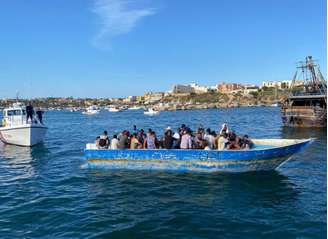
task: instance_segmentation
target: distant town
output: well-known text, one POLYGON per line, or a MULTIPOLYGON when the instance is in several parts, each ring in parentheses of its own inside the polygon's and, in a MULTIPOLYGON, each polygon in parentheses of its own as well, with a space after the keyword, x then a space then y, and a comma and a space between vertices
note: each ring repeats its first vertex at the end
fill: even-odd
MULTIPOLYGON (((36 107, 40 107, 47 110, 58 109, 79 109, 94 105, 102 107, 108 106, 121 107, 141 106, 154 108, 160 110, 173 110, 196 109, 221 108, 257 106, 268 106, 279 103, 287 94, 292 85, 296 86, 304 83, 301 81, 283 80, 281 81, 274 81, 262 82, 261 86, 249 84, 231 83, 220 83, 214 86, 202 86, 194 83, 188 84, 181 84, 173 85, 170 91, 162 92, 147 92, 141 96, 129 96, 125 98, 85 98, 63 97, 51 97, 27 99, 18 99, 24 102, 31 101, 36 107)), ((17 99, 0 99, 0 107, 5 107, 11 105, 17 99)))

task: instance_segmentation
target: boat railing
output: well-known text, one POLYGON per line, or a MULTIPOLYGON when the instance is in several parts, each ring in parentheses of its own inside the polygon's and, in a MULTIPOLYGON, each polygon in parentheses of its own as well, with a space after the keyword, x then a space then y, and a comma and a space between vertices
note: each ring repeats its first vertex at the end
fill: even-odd
POLYGON ((316 95, 320 96, 323 94, 320 92, 292 92, 291 96, 316 96, 316 95))
POLYGON ((4 119, 4 124, 6 127, 10 127, 22 125, 29 124, 41 124, 37 117, 33 116, 32 122, 29 118, 28 122, 25 115, 19 117, 14 115, 10 116, 6 116, 4 119))
POLYGON ((24 123, 23 117, 18 117, 14 115, 10 116, 6 116, 4 119, 5 126, 10 127, 20 125, 24 123))
POLYGON ((312 109, 316 106, 291 106, 291 108, 300 109, 312 109))
POLYGON ((284 110, 313 110, 317 111, 326 110, 326 108, 323 108, 319 106, 291 106, 291 107, 284 110))
POLYGON ((282 110, 286 111, 299 110, 312 110, 316 107, 314 106, 292 106, 289 108, 285 108, 282 110))

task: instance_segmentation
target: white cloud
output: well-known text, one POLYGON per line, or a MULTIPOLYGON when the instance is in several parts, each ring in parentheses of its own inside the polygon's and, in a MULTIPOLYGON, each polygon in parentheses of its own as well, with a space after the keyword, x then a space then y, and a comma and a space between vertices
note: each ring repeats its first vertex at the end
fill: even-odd
POLYGON ((137 7, 141 0, 95 0, 94 5, 93 11, 98 17, 100 21, 100 28, 97 34, 93 40, 93 44, 97 47, 104 48, 108 48, 110 45, 111 38, 121 35, 125 34, 131 31, 138 23, 142 18, 155 14, 155 10, 151 8, 145 8, 137 7))

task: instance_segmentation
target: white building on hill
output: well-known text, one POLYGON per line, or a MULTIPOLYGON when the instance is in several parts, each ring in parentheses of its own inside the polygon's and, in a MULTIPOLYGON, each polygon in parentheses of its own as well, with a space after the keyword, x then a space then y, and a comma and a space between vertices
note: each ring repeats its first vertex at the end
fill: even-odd
POLYGON ((193 83, 192 84, 188 84, 186 85, 180 84, 174 85, 172 89, 172 93, 176 94, 183 93, 194 93, 199 94, 208 92, 210 88, 206 86, 201 86, 197 84, 193 83))
MULTIPOLYGON (((265 87, 272 88, 270 87, 281 89, 289 89, 291 86, 293 82, 292 80, 284 80, 280 81, 266 81, 262 82, 262 88, 265 87)), ((294 82, 294 86, 301 85, 303 84, 303 81, 299 80, 295 80, 294 82)))

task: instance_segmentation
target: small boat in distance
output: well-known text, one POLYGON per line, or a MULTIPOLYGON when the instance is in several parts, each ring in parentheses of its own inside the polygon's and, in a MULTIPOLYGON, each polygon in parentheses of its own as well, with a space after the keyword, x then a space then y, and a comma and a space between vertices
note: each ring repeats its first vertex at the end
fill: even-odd
POLYGON ((279 103, 274 103, 270 105, 272 106, 270 107, 279 107, 279 103))
POLYGON ((148 110, 144 112, 145 115, 152 116, 157 115, 161 112, 160 111, 152 110, 154 109, 150 108, 148 110))
POLYGON ((177 149, 97 149, 96 144, 91 143, 87 144, 84 151, 87 162, 89 168, 127 169, 138 170, 163 170, 207 172, 238 172, 261 171, 267 171, 274 170, 292 158, 293 155, 303 150, 313 142, 313 139, 253 139, 254 146, 252 149, 232 150, 177 149))
POLYGON ((80 109, 76 107, 69 108, 69 111, 72 112, 76 112, 80 110, 80 109))
POLYGON ((138 110, 142 109, 142 107, 134 106, 127 109, 130 110, 138 110))
POLYGON ((17 102, 18 103, 14 103, 12 107, 6 108, 3 111, 3 116, 2 125, 0 128, 0 140, 7 144, 11 144, 21 146, 32 146, 42 142, 47 131, 47 127, 41 123, 35 118, 31 122, 27 122, 26 117, 26 110, 25 106, 21 103, 17 102))
POLYGON ((85 109, 86 110, 81 113, 87 115, 92 115, 97 114, 101 111, 100 110, 97 106, 93 105, 88 107, 85 109))
POLYGON ((106 109, 110 112, 117 112, 122 111, 117 107, 110 107, 106 109))

